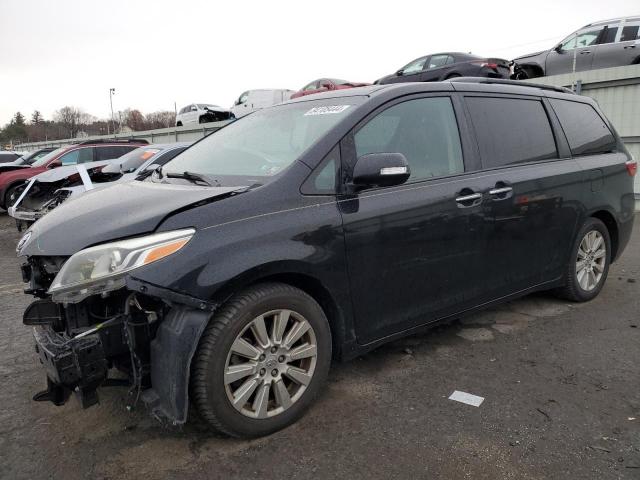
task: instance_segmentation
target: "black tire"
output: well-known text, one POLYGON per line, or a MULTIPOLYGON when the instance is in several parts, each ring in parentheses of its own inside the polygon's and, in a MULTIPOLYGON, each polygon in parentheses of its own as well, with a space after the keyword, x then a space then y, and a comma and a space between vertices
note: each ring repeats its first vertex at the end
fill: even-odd
POLYGON ((316 301, 304 292, 289 285, 278 283, 267 283, 254 286, 234 296, 212 317, 201 338, 192 364, 191 387, 191 398, 200 416, 214 429, 230 436, 248 438, 267 435, 282 429, 298 420, 315 399, 327 377, 331 361, 331 333, 327 319, 322 309, 316 301), (227 395, 224 382, 227 357, 236 338, 258 316, 277 309, 288 309, 299 313, 311 324, 317 344, 317 352, 315 368, 312 378, 299 398, 290 407, 275 415, 264 419, 251 418, 236 410, 227 395))
POLYGON ((2 206, 3 208, 7 209, 13 205, 19 196, 19 191, 23 186, 23 184, 16 185, 10 186, 7 190, 5 194, 4 203, 2 206))
POLYGON ((178 121, 180 122, 177 122, 176 126, 179 127, 183 126, 182 122, 178 121))
POLYGON ((588 218, 579 231, 574 242, 568 264, 565 273, 565 285, 557 291, 558 295, 571 301, 578 302, 583 302, 590 301, 598 295, 603 287, 607 277, 611 258, 611 244, 610 235, 607 228, 603 222, 596 218, 588 218), (595 230, 600 233, 604 240, 606 251, 605 260, 602 275, 594 289, 588 291, 582 288, 578 280, 578 276, 576 270, 576 266, 580 245, 584 237, 590 232, 595 230))
POLYGON ((527 69, 520 67, 519 68, 515 70, 514 74, 512 75, 512 79, 517 80, 526 80, 530 78, 530 76, 527 69))

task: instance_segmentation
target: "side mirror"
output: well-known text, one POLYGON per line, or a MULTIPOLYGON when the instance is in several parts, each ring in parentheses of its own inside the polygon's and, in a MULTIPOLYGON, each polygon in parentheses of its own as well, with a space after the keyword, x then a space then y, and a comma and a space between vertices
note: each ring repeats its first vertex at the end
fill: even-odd
POLYGON ((332 88, 332 84, 325 82, 320 85, 321 88, 326 88, 327 90, 331 90, 332 88))
POLYGON ((54 161, 56 162, 49 163, 46 168, 51 169, 55 168, 60 167, 62 166, 62 162, 58 161, 54 161))
POLYGON ((357 187, 362 187, 377 186, 384 187, 402 184, 407 181, 410 176, 410 169, 407 161, 404 155, 400 153, 373 153, 358 157, 353 172, 353 184, 357 187))
POLYGON ((154 163, 150 165, 149 165, 144 169, 146 173, 147 172, 152 172, 159 168, 162 165, 154 163))
POLYGON ((403 69, 400 69, 396 71, 396 75, 401 76, 403 75, 404 71, 403 69))
POLYGON ((558 45, 553 49, 558 53, 562 53, 563 52, 562 45, 560 44, 558 45))

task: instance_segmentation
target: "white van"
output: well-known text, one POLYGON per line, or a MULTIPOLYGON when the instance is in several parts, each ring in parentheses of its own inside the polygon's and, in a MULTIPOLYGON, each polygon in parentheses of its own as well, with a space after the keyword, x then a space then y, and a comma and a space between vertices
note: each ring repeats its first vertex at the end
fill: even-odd
POLYGON ((285 89, 257 89, 243 92, 235 102, 231 109, 236 118, 239 118, 257 110, 277 104, 289 100, 294 91, 285 89))

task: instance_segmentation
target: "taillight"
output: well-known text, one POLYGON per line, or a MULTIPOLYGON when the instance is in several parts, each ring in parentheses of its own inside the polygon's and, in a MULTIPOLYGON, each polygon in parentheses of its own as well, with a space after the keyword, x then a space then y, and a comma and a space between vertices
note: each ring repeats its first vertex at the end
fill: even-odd
POLYGON ((636 175, 637 171, 637 162, 635 161, 627 161, 626 163, 626 167, 629 175, 633 177, 634 176, 636 175))
POLYGON ((471 62, 473 63, 480 66, 481 67, 485 67, 489 68, 494 69, 494 70, 498 68, 498 64, 496 63, 481 61, 474 61, 476 62, 471 62))

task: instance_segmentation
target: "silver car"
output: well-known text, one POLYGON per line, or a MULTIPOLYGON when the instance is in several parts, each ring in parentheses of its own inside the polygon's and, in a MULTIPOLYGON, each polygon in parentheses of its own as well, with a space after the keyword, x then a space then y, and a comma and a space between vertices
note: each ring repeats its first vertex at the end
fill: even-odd
POLYGON ((597 69, 629 65, 640 63, 640 15, 633 17, 621 18, 591 23, 574 32, 548 51, 544 51, 519 57, 513 60, 513 79, 524 79, 597 69))
POLYGON ((7 212, 15 219, 19 231, 28 226, 64 202, 78 197, 91 190, 102 189, 114 184, 130 181, 134 179, 148 168, 162 165, 167 162, 186 149, 191 144, 186 142, 179 142, 170 144, 156 144, 146 145, 130 152, 116 159, 61 167, 48 171, 31 178, 19 195, 15 203, 7 212))

